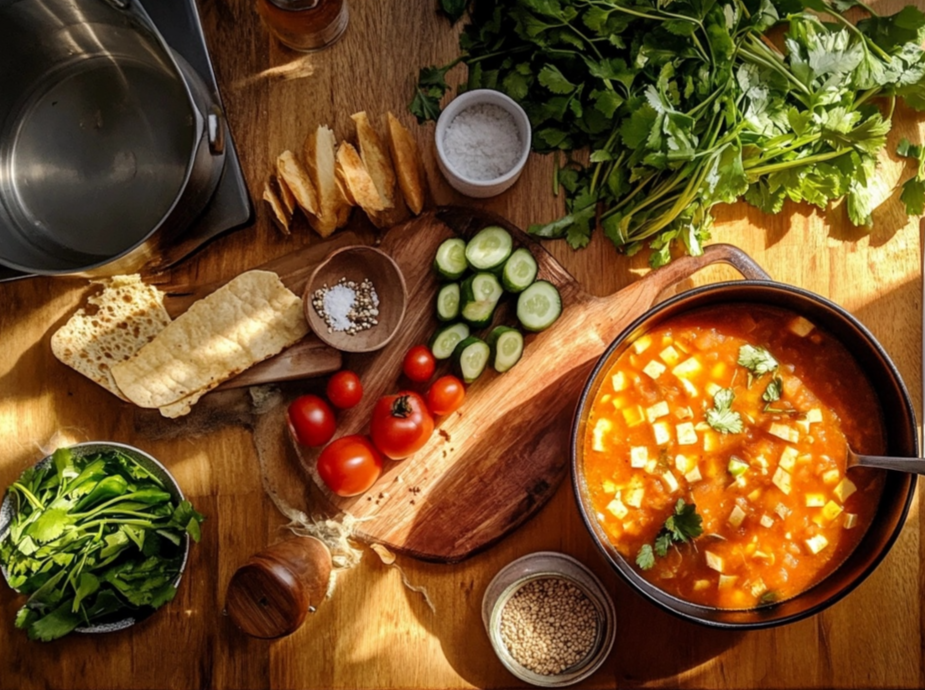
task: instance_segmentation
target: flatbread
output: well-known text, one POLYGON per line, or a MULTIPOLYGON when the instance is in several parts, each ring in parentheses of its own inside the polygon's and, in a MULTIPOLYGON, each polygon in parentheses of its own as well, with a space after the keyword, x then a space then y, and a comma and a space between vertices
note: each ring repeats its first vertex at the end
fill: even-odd
POLYGON ((80 309, 51 337, 51 349, 56 358, 124 400, 127 400, 116 384, 111 372, 112 366, 129 358, 148 343, 171 322, 163 304, 163 293, 156 288, 143 283, 140 275, 116 276, 102 282, 103 291, 88 298, 86 307, 80 309))
POLYGON ((308 330, 300 298, 285 287, 274 272, 256 270, 243 273, 208 296, 196 302, 130 359, 115 366, 112 371, 116 384, 131 402, 146 408, 161 408, 163 416, 174 417, 186 414, 200 396, 253 365, 276 354, 305 336, 308 330))

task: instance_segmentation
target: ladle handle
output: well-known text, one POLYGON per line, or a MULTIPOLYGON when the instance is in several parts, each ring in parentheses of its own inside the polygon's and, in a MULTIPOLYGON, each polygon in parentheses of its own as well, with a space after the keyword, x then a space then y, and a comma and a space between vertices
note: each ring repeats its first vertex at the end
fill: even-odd
POLYGON ((855 455, 856 459, 853 465, 858 466, 891 470, 910 474, 925 475, 925 458, 906 458, 883 456, 861 455, 855 455))

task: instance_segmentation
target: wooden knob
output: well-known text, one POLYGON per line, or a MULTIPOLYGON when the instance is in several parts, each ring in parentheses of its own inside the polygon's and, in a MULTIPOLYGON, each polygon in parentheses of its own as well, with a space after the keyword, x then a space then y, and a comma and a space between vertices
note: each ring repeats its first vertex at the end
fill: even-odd
POLYGON ((262 638, 275 638, 291 634, 301 626, 308 612, 319 606, 328 589, 332 566, 329 549, 320 540, 310 537, 294 537, 275 544, 251 557, 232 577, 226 596, 226 611, 237 626, 251 636, 262 638))

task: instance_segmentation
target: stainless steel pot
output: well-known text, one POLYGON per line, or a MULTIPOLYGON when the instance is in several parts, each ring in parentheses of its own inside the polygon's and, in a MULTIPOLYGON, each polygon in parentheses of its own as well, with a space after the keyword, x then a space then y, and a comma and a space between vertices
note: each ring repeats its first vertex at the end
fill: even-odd
POLYGON ((145 244, 157 232, 188 226, 213 194, 224 165, 222 113, 214 97, 189 66, 167 46, 141 6, 128 0, 0 0, 0 263, 28 274, 101 273, 100 266, 136 269, 145 259, 145 244))

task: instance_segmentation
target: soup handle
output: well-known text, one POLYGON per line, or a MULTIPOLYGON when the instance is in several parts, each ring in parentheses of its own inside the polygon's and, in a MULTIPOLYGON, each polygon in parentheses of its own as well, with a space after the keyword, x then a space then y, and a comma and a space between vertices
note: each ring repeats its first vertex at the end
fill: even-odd
POLYGON ((702 255, 694 256, 686 256, 675 259, 670 263, 648 275, 645 280, 651 280, 659 292, 689 277, 709 265, 719 263, 724 263, 733 267, 747 279, 767 281, 772 280, 771 276, 753 260, 750 256, 740 249, 730 244, 719 243, 705 247, 702 255))

